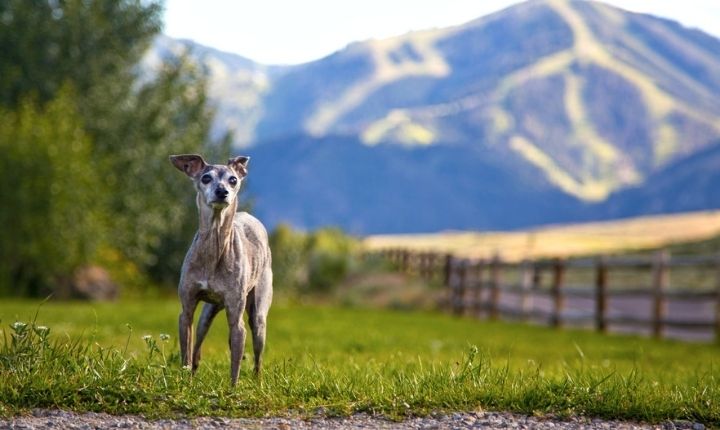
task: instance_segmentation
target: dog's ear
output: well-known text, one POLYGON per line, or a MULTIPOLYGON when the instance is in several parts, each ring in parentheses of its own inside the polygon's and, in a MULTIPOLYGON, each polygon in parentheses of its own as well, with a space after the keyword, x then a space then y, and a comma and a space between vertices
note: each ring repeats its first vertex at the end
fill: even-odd
POLYGON ((249 161, 250 157, 246 156, 237 156, 239 157, 230 158, 228 161, 228 166, 232 168, 236 172, 243 177, 247 176, 248 172, 247 169, 247 165, 249 161))
POLYGON ((194 154, 185 154, 183 155, 171 155, 170 160, 177 169, 183 172, 188 176, 194 179, 207 165, 202 156, 194 154))

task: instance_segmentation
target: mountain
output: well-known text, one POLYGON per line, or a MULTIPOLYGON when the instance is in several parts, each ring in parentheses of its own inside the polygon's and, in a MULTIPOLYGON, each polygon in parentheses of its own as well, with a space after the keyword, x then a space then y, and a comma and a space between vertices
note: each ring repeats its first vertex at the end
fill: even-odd
MULTIPOLYGON (((575 0, 532 0, 455 27, 409 33, 395 38, 357 42, 325 58, 293 67, 267 67, 197 46, 193 52, 210 70, 211 97, 219 106, 218 130, 236 130, 236 143, 253 157, 249 190, 257 199, 257 210, 273 222, 283 220, 304 227, 335 223, 358 232, 430 231, 439 229, 510 228, 589 217, 606 218, 622 213, 651 209, 623 196, 642 191, 649 197, 662 179, 673 189, 675 164, 715 147, 720 138, 720 41, 699 31, 685 28, 673 21, 629 12, 596 2, 575 0)), ((672 198, 653 206, 672 209, 672 198)))
POLYGON ((567 193, 584 200, 603 200, 612 191, 641 182, 652 172, 678 157, 687 155, 715 140, 720 133, 720 41, 695 31, 688 30, 671 21, 630 13, 595 2, 553 0, 528 2, 454 28, 409 34, 391 39, 358 43, 324 59, 295 68, 277 79, 265 99, 267 109, 256 130, 261 141, 302 131, 317 136, 332 134, 357 134, 368 144, 391 142, 412 145, 472 145, 516 159, 518 168, 538 168, 546 178, 567 193))

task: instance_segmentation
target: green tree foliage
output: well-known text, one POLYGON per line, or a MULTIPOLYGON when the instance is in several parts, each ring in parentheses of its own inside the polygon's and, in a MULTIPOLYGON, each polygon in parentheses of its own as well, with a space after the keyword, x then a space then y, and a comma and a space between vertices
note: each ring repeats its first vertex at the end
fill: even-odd
MULTIPOLYGON (((138 66, 140 59, 161 27, 161 3, 150 0, 8 0, 0 3, 0 106, 4 106, 0 146, 7 148, 0 177, 5 204, 0 210, 0 219, 16 222, 22 207, 22 227, 3 235, 2 256, 13 256, 3 264, 0 289, 17 289, 32 294, 69 276, 77 266, 95 262, 150 276, 157 282, 174 283, 197 220, 191 190, 168 163, 168 154, 188 152, 210 153, 209 158, 228 155, 230 139, 214 144, 208 138, 213 113, 207 104, 204 72, 185 58, 170 59, 150 76, 138 66), (44 201, 37 196, 54 196, 44 201)), ((5 222, 1 228, 11 229, 12 224, 5 222)))
POLYGON ((120 102, 125 87, 132 82, 132 67, 136 65, 152 40, 161 28, 161 5, 155 1, 132 0, 5 0, 0 3, 0 45, 2 49, 0 56, 0 101, 7 106, 15 106, 27 93, 34 93, 41 103, 53 99, 57 91, 67 82, 72 82, 83 102, 82 110, 109 108, 101 99, 109 96, 120 102))
POLYGON ((126 107, 107 128, 96 134, 105 144, 97 150, 107 166, 106 179, 115 191, 111 197, 110 208, 115 215, 111 226, 115 245, 124 251, 126 257, 144 269, 150 270, 161 279, 168 280, 176 276, 182 259, 182 253, 189 243, 197 224, 194 199, 194 193, 184 177, 179 177, 169 162, 168 155, 175 153, 202 152, 211 144, 207 139, 212 115, 206 104, 205 83, 200 70, 182 58, 160 70, 155 79, 145 84, 130 98, 126 100, 126 107))
POLYGON ((225 162, 230 154, 231 137, 227 135, 221 142, 213 142, 208 139, 213 112, 207 105, 205 80, 203 72, 185 58, 179 58, 165 65, 154 80, 143 85, 120 121, 114 124, 118 128, 105 136, 106 141, 117 140, 111 147, 109 173, 114 176, 107 178, 120 190, 137 190, 130 193, 121 192, 113 197, 113 211, 124 215, 115 219, 113 226, 114 235, 127 257, 151 274, 156 280, 167 283, 176 281, 183 258, 198 224, 194 193, 189 181, 170 166, 168 155, 182 153, 202 153, 209 162, 225 162))
POLYGON ((91 161, 91 144, 82 127, 82 121, 76 110, 71 91, 66 88, 58 93, 56 98, 39 110, 31 99, 22 101, 16 111, 0 110, 0 190, 3 200, 3 208, 0 212, 0 287, 7 293, 41 294, 45 285, 61 282, 78 265, 88 260, 93 254, 103 236, 103 224, 101 215, 106 189, 91 161), (11 286, 17 290, 8 291, 11 286))

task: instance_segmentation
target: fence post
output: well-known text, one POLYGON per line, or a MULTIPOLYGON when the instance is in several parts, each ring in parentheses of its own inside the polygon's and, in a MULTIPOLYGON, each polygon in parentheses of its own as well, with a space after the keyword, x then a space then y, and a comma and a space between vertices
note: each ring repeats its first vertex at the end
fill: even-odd
POLYGON ((409 274, 410 270, 409 271, 410 259, 410 251, 406 250, 402 250, 401 253, 401 259, 400 264, 401 268, 401 272, 405 274, 409 274))
POLYGON ((529 312, 528 299, 535 275, 535 266, 530 260, 524 260, 522 264, 522 271, 520 301, 520 308, 522 319, 527 321, 529 312))
POLYGON ((497 254, 492 257, 491 265, 490 296, 490 302, 489 317, 492 321, 498 319, 499 313, 500 285, 501 280, 500 265, 500 259, 497 254))
POLYGON ((595 320, 596 330, 602 333, 607 333, 607 322, 606 318, 607 312, 607 274, 608 270, 607 265, 607 260, 605 256, 600 256, 596 261, 596 277, 595 281, 596 297, 596 307, 595 320))
POLYGON ((654 337, 658 338, 662 337, 663 331, 663 324, 665 316, 666 306, 664 294, 664 289, 666 288, 668 280, 668 268, 667 264, 669 258, 667 250, 663 250, 656 253, 653 265, 653 292, 652 333, 654 337))
POLYGON ((715 315, 715 337, 716 343, 720 343, 720 254, 716 258, 716 292, 715 315))
POLYGON ((426 263, 426 281, 429 282, 433 280, 435 271, 435 254, 431 252, 429 252, 426 257, 427 258, 426 263))
POLYGON ((482 294, 484 286, 484 271, 486 264, 485 260, 481 259, 476 261, 475 269, 474 302, 474 306, 473 313, 475 317, 481 317, 482 313, 483 304, 482 303, 482 294))
POLYGON ((432 280, 433 276, 434 268, 433 266, 434 262, 432 257, 435 255, 431 252, 427 252, 425 255, 425 259, 424 274, 423 278, 426 282, 430 282, 432 280))
POLYGON ((456 286, 454 274, 454 259, 451 254, 447 254, 445 262, 445 273, 444 284, 448 294, 448 306, 450 311, 453 312, 455 311, 456 290, 456 286))
POLYGON ((443 285, 449 288, 452 272, 453 258, 453 254, 447 253, 444 258, 443 275, 443 285))
POLYGON ((564 297, 562 293, 562 287, 564 282, 565 266, 564 262, 561 258, 556 259, 553 267, 554 271, 553 283, 551 292, 553 301, 553 314, 551 318, 551 326, 558 328, 562 327, 562 312, 564 308, 564 297))
POLYGON ((459 284, 458 293, 458 306, 456 312, 457 315, 461 315, 465 313, 467 303, 466 302, 466 295, 468 283, 468 259, 464 259, 460 261, 458 269, 458 279, 459 277, 458 286, 459 284))
POLYGON ((418 273, 419 277, 423 280, 427 280, 427 253, 425 252, 421 252, 417 254, 418 273))

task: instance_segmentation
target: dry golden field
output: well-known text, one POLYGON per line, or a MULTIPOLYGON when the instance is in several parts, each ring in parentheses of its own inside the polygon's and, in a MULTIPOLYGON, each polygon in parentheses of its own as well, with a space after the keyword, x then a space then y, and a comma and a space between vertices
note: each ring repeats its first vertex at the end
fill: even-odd
POLYGON ((369 250, 391 248, 406 248, 415 250, 449 252, 466 257, 489 257, 496 253, 505 260, 519 260, 525 258, 536 258, 601 254, 609 254, 626 251, 650 249, 674 243, 697 241, 720 235, 720 211, 705 211, 680 214, 641 217, 603 222, 546 226, 522 231, 498 231, 476 232, 449 231, 430 234, 386 235, 367 236, 363 242, 369 250))

